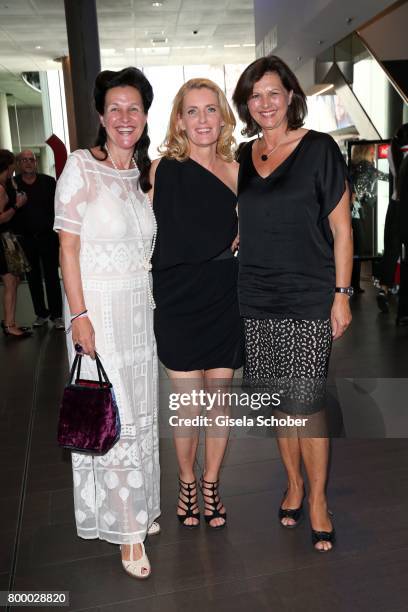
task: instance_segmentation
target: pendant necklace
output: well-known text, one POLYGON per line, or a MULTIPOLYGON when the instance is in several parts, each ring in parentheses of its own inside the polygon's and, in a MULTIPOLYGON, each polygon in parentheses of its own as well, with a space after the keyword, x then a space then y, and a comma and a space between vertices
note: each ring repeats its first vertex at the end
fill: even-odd
MULTIPOLYGON (((264 153, 260 155, 261 160, 265 162, 266 161, 267 161, 272 154, 276 151, 283 142, 284 139, 282 139, 282 140, 278 142, 272 150, 268 153, 264 153)), ((286 138, 286 134, 285 132, 285 136, 286 138)))
MULTIPOLYGON (((134 211, 142 244, 143 253, 142 262, 142 266, 146 273, 146 280, 149 304, 153 310, 156 307, 151 286, 149 273, 152 269, 151 261, 155 247, 157 235, 157 222, 152 207, 149 205, 150 210, 153 218, 154 224, 153 236, 149 253, 146 252, 140 220, 136 208, 136 204, 133 195, 128 188, 124 180, 111 155, 107 145, 105 143, 105 150, 114 170, 118 176, 124 191, 126 193, 134 211)), ((137 168, 136 163, 132 155, 133 168, 137 168)))

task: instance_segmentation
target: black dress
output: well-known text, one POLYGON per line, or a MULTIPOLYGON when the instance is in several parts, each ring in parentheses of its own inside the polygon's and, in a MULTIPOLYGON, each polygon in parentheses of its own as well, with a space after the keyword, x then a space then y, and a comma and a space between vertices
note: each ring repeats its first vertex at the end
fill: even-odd
POLYGON ((217 368, 239 368, 243 363, 243 327, 238 308, 237 291, 238 262, 229 249, 237 233, 236 195, 215 175, 191 159, 181 162, 163 158, 157 167, 156 174, 153 206, 158 225, 157 241, 153 259, 153 290, 156 303, 154 326, 158 349, 158 355, 165 367, 177 371, 187 371, 217 368))

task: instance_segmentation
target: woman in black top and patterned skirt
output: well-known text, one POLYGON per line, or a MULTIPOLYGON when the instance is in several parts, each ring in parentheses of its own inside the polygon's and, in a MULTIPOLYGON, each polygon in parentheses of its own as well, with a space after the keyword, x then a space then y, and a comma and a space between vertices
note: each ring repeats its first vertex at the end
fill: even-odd
MULTIPOLYGON (((217 85, 207 79, 192 79, 183 85, 175 98, 162 158, 152 163, 153 206, 158 226, 157 242, 153 260, 153 283, 156 306, 154 323, 159 358, 166 368, 175 392, 228 389, 234 370, 243 364, 243 328, 238 309, 237 286, 238 263, 232 252, 232 245, 237 235, 236 192, 238 164, 233 161, 232 146, 235 120, 224 95, 217 85)), ((194 468, 199 433, 197 428, 177 427, 174 436, 179 468, 180 490, 177 514, 181 524, 187 527, 198 527, 200 517, 197 500, 197 487, 194 468)), ((204 502, 206 523, 213 528, 225 527, 226 512, 218 493, 219 473, 228 438, 228 429, 206 430, 204 471, 200 481, 204 502)), ((194 402, 184 409, 183 416, 191 417, 198 414, 203 406, 195 406, 194 402)), ((212 407, 211 417, 223 408, 212 407)))
POLYGON ((335 533, 328 511, 325 491, 329 450, 327 435, 323 426, 324 390, 332 342, 343 334, 351 320, 349 302, 352 261, 352 238, 346 166, 337 145, 330 136, 301 128, 307 110, 305 96, 294 74, 278 57, 271 56, 257 60, 248 66, 238 81, 233 99, 248 136, 259 135, 241 148, 239 182, 240 253, 239 294, 240 309, 245 322, 246 359, 244 378, 251 384, 267 385, 280 393, 279 415, 298 415, 307 418, 305 430, 285 428, 278 431, 278 444, 289 482, 278 513, 282 527, 294 528, 300 519, 305 491, 300 467, 303 461, 309 480, 309 501, 313 546, 319 552, 328 552, 334 545, 335 533))

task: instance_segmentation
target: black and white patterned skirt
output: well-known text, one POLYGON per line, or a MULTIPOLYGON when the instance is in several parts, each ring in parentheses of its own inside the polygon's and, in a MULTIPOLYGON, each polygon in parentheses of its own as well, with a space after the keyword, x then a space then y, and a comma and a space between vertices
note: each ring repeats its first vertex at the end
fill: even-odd
POLYGON ((245 384, 258 390, 279 393, 280 401, 279 411, 289 414, 310 414, 323 410, 329 361, 332 344, 332 332, 330 320, 262 319, 245 319, 245 346, 246 352, 243 378, 245 384))

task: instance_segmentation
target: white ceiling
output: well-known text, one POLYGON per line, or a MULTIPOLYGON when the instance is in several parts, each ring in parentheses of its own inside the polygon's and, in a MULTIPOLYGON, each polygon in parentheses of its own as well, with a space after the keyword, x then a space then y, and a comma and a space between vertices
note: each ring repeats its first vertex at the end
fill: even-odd
MULTIPOLYGON (((163 0, 163 6, 155 8, 150 0, 97 0, 102 67, 114 69, 128 65, 146 66, 150 65, 247 63, 254 59, 254 29, 253 0, 163 0), (153 38, 163 38, 168 40, 162 43, 152 43, 153 38)), ((0 0, 0 91, 13 93, 17 100, 33 103, 32 93, 24 97, 25 86, 21 84, 20 73, 27 70, 47 70, 59 67, 53 60, 68 53, 64 6, 64 0, 0 0)))
POLYGON ((254 0, 256 31, 256 44, 260 43, 275 27, 277 44, 274 52, 281 57, 295 70, 302 65, 368 22, 391 5, 395 4, 395 0, 272 0, 254 0))
MULTIPOLYGON (((163 0, 163 6, 155 8, 150 0, 97 0, 97 4, 102 68, 116 69, 129 65, 146 66, 203 64, 220 65, 228 63, 248 63, 254 59, 254 29, 253 0, 163 0), (162 43, 151 43, 154 38, 168 39, 162 43)), ((36 105, 41 103, 40 96, 28 88, 21 80, 20 73, 29 70, 48 70, 58 68, 55 58, 68 54, 64 4, 64 0, 0 0, 0 91, 9 93, 9 103, 36 105)))

